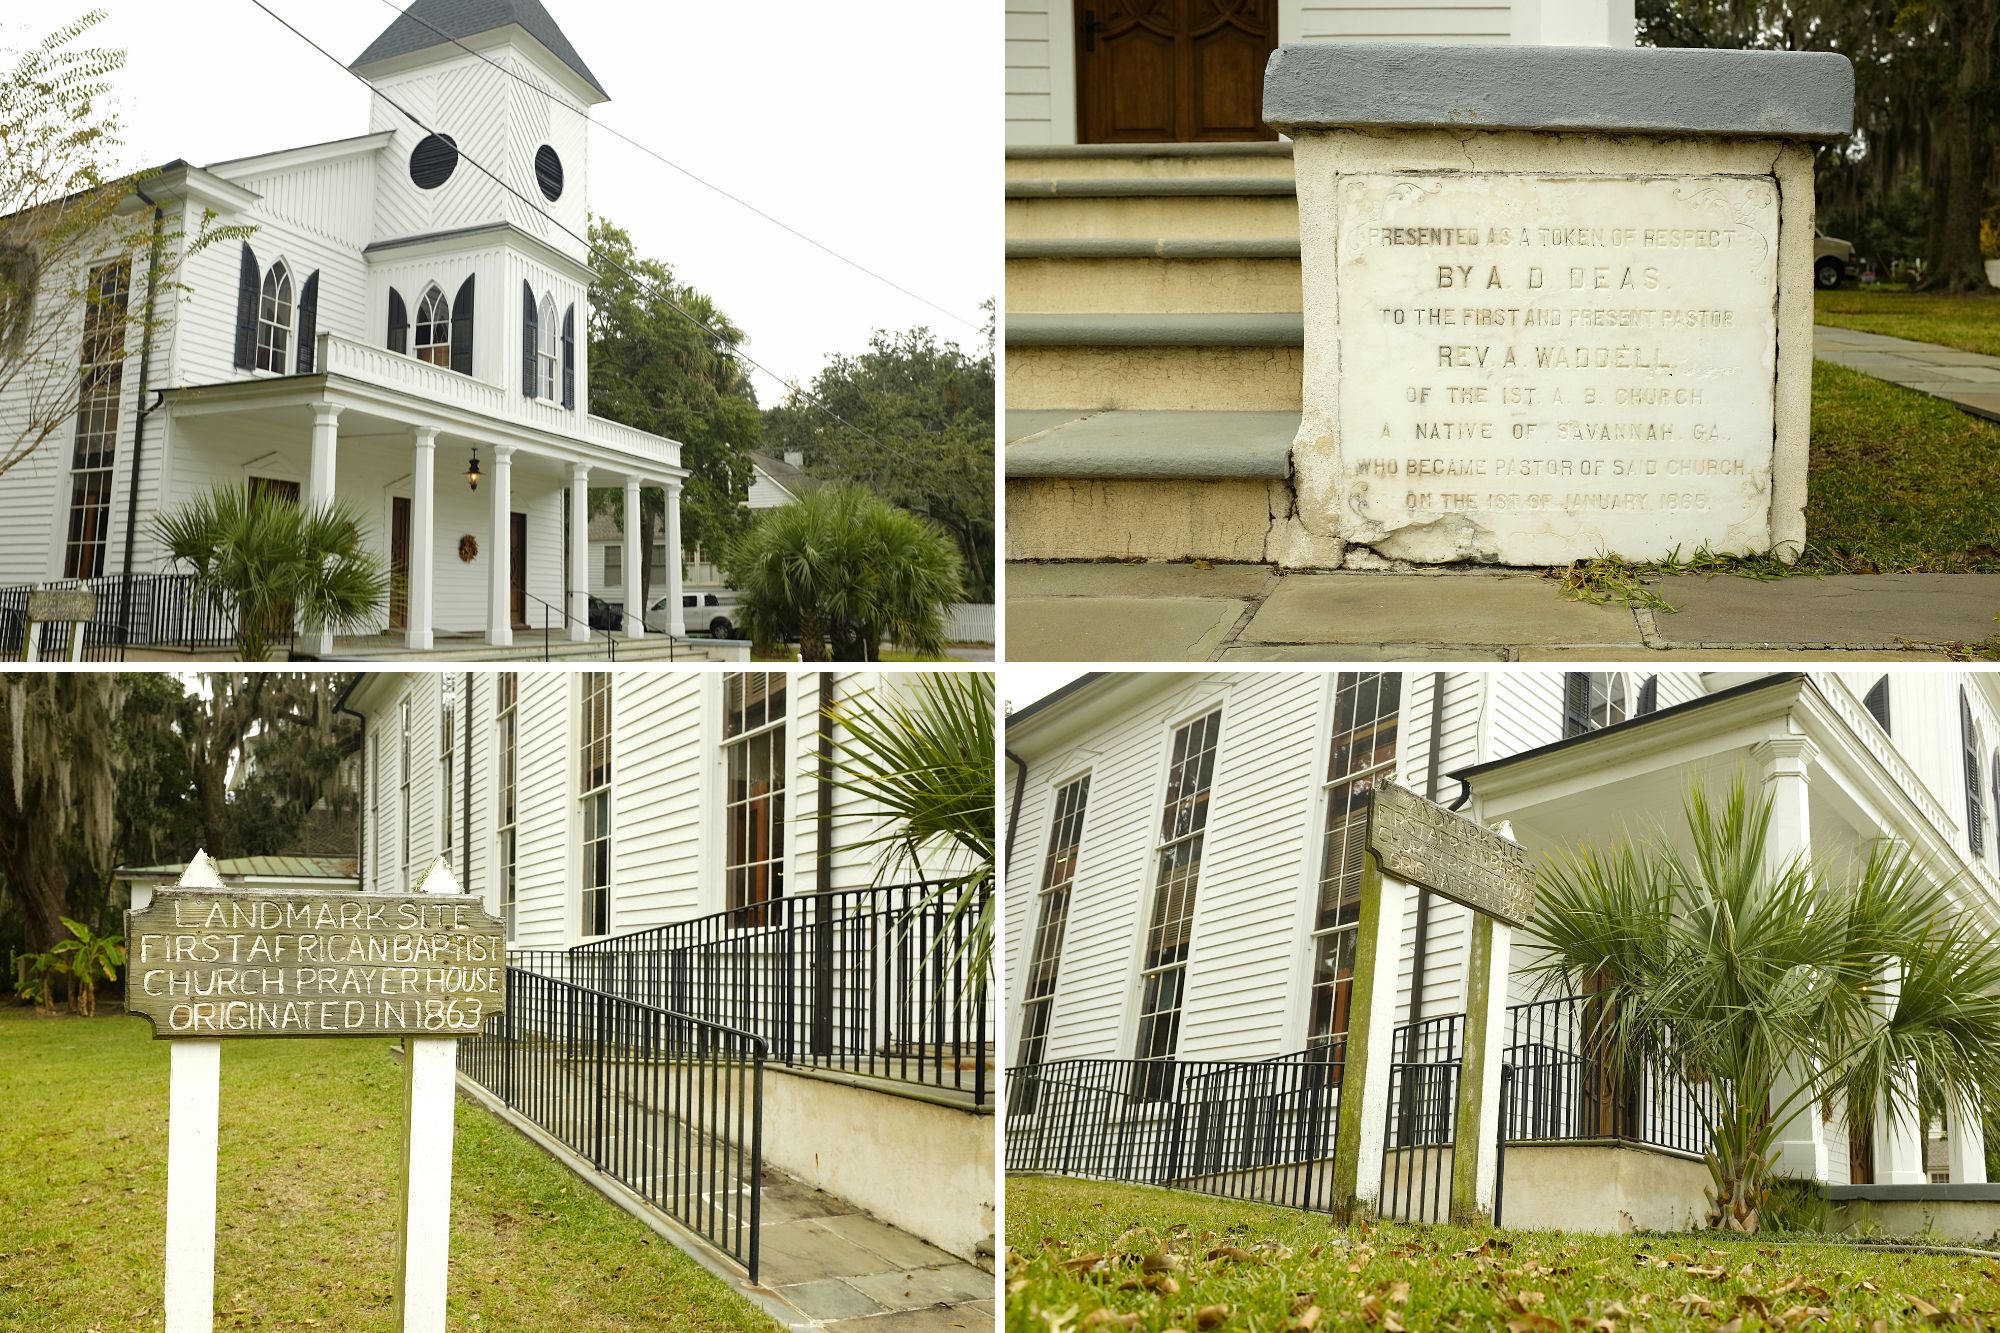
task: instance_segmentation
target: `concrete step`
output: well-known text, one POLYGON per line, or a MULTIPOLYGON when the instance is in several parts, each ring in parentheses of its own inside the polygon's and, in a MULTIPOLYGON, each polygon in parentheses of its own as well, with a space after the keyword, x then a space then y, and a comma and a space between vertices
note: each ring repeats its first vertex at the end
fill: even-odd
POLYGON ((1006 233, 1010 240, 1121 239, 1231 240, 1240 238, 1297 241, 1299 231, 1297 201, 1290 181, 1204 177, 1178 181, 1080 180, 1044 179, 1007 182, 1006 233))
MULTIPOLYGON (((556 638, 545 645, 540 633, 516 632, 514 643, 504 649, 487 646, 483 636, 439 635, 430 652, 413 652, 399 643, 382 637, 362 640, 336 640, 334 652, 322 660, 329 662, 439 662, 524 663, 541 661, 608 662, 613 660, 602 636, 580 644, 556 638)), ((704 639, 669 640, 658 634, 635 640, 617 640, 615 663, 648 662, 698 663, 749 660, 750 643, 704 639)), ((294 660, 312 660, 295 653, 294 660)))
POLYGON ((1009 242, 1006 266, 1006 308, 1010 314, 1169 313, 1298 313, 1303 310, 1298 241, 1233 239, 1219 242, 1115 241, 1009 242), (1043 245, 1064 249, 1036 253, 1043 245))
POLYGON ((1269 537, 1290 514, 1289 457, 1300 419, 1297 411, 1112 411, 1093 413, 1017 412, 1006 414, 1007 541, 1010 560, 1193 559, 1258 562, 1270 558, 1269 537))
POLYGON ((1150 314, 1023 315, 1007 319, 1007 406, 1011 410, 1299 411, 1302 401, 1303 317, 1293 313, 1150 314))
POLYGON ((1189 177, 1291 178, 1293 172, 1291 143, 1282 141, 1253 143, 1014 146, 1006 150, 1005 176, 1008 181, 1057 177, 1073 179, 1117 178, 1134 179, 1173 179, 1189 177))

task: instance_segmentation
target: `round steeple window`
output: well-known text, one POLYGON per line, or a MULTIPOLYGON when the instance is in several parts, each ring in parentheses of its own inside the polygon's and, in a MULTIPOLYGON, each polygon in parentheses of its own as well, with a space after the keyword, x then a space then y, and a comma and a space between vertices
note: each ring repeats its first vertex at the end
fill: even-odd
POLYGON ((564 190, 565 179, 563 163, 554 148, 545 144, 537 152, 535 163, 537 183, 545 197, 552 202, 559 200, 564 190))
POLYGON ((412 180, 422 189, 433 190, 445 184, 455 172, 460 156, 454 140, 450 135, 432 134, 418 144, 410 159, 410 172, 412 180))

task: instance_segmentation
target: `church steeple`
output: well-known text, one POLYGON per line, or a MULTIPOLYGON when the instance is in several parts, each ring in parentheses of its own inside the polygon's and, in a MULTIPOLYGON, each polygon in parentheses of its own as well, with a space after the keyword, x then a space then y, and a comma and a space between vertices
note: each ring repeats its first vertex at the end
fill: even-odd
POLYGON ((602 101, 610 98, 540 0, 416 0, 363 53, 350 68, 363 75, 370 67, 438 48, 511 27, 518 27, 583 81, 602 101))

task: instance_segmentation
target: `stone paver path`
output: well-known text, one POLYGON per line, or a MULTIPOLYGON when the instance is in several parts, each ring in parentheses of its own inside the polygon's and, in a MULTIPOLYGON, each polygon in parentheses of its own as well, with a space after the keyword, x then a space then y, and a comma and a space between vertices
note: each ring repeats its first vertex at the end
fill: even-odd
POLYGON ((1567 598, 1554 579, 1535 571, 1278 573, 1262 565, 1014 564, 1007 566, 1007 656, 1014 661, 1558 661, 1943 659, 1945 645, 1981 641, 2000 631, 2000 574, 1798 577, 1766 582, 1733 576, 1675 576, 1654 581, 1676 613, 1582 603, 1567 598))
POLYGON ((1814 357, 1952 402, 1970 414, 2000 422, 2000 358, 1934 344, 1830 326, 1815 325, 1814 357))

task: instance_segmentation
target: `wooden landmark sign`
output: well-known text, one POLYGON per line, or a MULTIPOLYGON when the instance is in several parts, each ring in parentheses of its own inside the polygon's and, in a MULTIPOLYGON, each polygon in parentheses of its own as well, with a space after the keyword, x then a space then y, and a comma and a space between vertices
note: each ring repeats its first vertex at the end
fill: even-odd
POLYGON ((226 887, 206 854, 198 852, 175 887, 160 891, 146 908, 127 912, 126 1009, 153 1022, 154 1036, 171 1041, 165 1333, 208 1333, 213 1325, 217 1137, 221 1040, 232 1037, 405 1035, 408 1115, 396 1295, 399 1327, 407 1333, 442 1333, 445 1327, 452 1120, 456 1086, 456 1038, 478 1034, 487 1018, 504 1011, 505 947, 502 923, 461 890, 441 857, 413 895, 251 891, 226 887))
POLYGON ((1535 876, 1529 857, 1513 840, 1386 781, 1373 790, 1354 965, 1349 1026, 1344 1048, 1333 1188, 1336 1209, 1363 1216, 1377 1211, 1386 1147, 1401 935, 1407 897, 1413 889, 1429 889, 1474 911, 1466 969, 1467 997, 1452 1153, 1451 1220, 1473 1222, 1491 1209, 1494 1125, 1484 1109, 1496 1100, 1503 1037, 1493 1015, 1503 1012, 1512 928, 1527 926, 1533 915, 1535 876))

